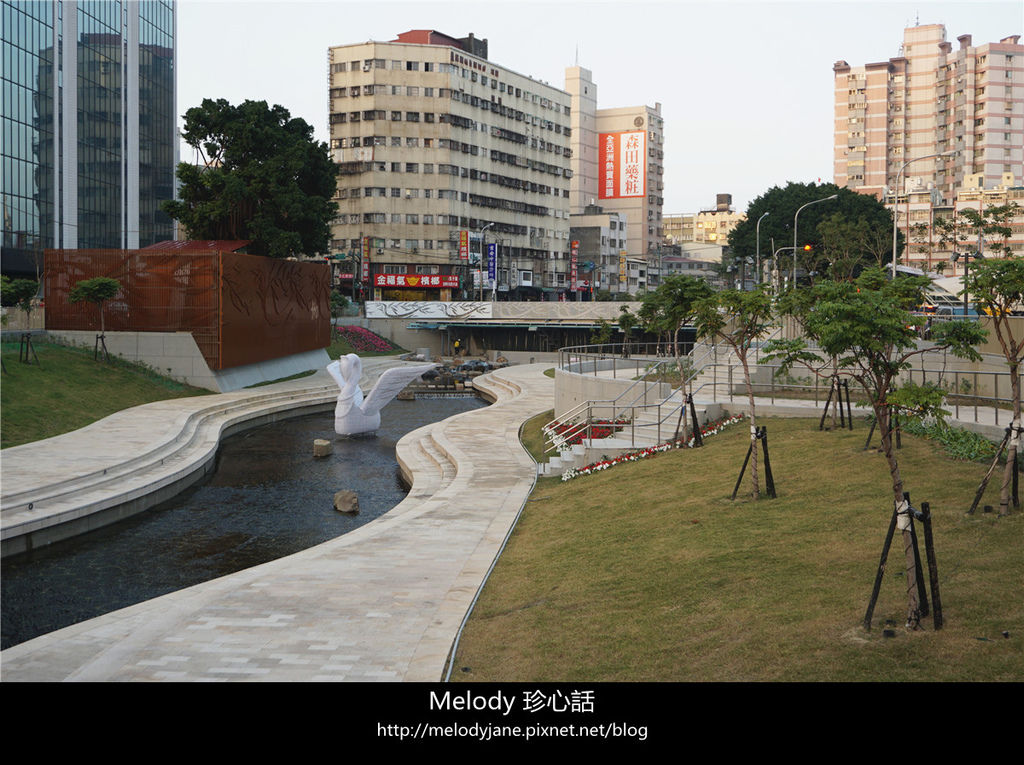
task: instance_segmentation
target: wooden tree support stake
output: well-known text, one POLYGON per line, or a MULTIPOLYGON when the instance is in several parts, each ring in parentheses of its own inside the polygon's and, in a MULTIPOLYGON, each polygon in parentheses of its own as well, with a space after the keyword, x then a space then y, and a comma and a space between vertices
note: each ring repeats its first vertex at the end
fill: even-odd
POLYGON ((988 470, 980 483, 973 502, 967 514, 973 514, 976 510, 987 487, 988 482, 1007 446, 1012 433, 1012 426, 1008 426, 1005 431, 1004 437, 996 451, 992 462, 988 470))
POLYGON ((105 359, 109 364, 110 358, 105 341, 105 334, 96 334, 96 337, 94 347, 94 361, 97 360, 101 348, 105 359))
POLYGON ((703 445, 703 440, 701 430, 699 426, 692 394, 687 396, 687 403, 689 406, 694 436, 694 446, 698 447, 703 445))
MULTIPOLYGON (((755 440, 761 440, 765 466, 766 484, 768 493, 771 498, 777 498, 775 487, 770 465, 770 460, 768 452, 766 426, 763 426, 756 429, 755 434, 755 440)), ((748 445, 748 449, 741 470, 732 494, 731 499, 735 500, 753 450, 756 444, 752 442, 748 445)))
POLYGON ((41 368, 41 364, 36 353, 32 340, 31 333, 26 332, 21 335, 21 340, 19 348, 19 362, 30 364, 34 363, 41 368))
POLYGON ((876 605, 887 561, 897 522, 897 508, 894 507, 889 527, 885 539, 872 592, 864 619, 864 627, 866 631, 870 631, 873 612, 876 605))
POLYGON ((943 627, 943 621, 937 566, 937 562, 934 549, 931 521, 930 504, 923 501, 921 511, 923 516, 922 521, 926 553, 929 569, 929 579, 932 596, 933 625, 936 632, 943 627))

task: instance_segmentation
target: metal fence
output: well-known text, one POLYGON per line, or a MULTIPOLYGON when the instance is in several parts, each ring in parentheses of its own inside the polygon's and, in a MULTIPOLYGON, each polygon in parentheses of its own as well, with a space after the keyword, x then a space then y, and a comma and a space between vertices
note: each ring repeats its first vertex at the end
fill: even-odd
POLYGON ((211 369, 225 369, 325 347, 330 344, 329 269, 326 264, 289 261, 224 252, 156 254, 131 250, 47 250, 44 278, 47 330, 100 330, 100 312, 94 304, 69 302, 69 293, 79 281, 101 276, 119 280, 122 290, 103 305, 103 324, 109 331, 164 332, 190 332, 211 369))

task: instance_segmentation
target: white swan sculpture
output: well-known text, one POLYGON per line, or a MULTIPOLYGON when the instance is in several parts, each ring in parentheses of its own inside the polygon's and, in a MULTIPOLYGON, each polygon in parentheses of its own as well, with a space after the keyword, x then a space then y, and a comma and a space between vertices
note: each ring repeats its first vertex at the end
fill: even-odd
POLYGON ((359 384, 362 374, 362 362, 356 354, 348 354, 327 365, 326 370, 334 379, 340 388, 335 411, 335 431, 340 435, 354 435, 376 431, 380 426, 380 410, 396 396, 404 387, 427 371, 439 365, 433 363, 392 368, 385 370, 364 401, 359 384))

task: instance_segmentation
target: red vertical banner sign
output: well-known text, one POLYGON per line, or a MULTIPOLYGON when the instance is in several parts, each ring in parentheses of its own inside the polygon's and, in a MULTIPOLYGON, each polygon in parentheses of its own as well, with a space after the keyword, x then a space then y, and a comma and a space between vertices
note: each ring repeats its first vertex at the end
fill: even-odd
POLYGON ((459 258, 462 260, 468 260, 469 254, 469 230, 460 230, 459 235, 459 258))
POLYGON ((574 292, 577 290, 578 264, 578 255, 579 241, 574 239, 571 243, 570 272, 570 290, 574 292))
POLYGON ((599 133, 599 198, 608 199, 643 197, 646 193, 646 143, 647 133, 643 130, 617 133, 599 133))

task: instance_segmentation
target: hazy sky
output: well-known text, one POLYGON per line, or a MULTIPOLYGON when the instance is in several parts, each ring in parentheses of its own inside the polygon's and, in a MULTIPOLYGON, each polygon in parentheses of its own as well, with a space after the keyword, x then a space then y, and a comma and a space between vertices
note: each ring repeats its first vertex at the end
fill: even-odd
POLYGON ((1019 0, 943 2, 860 2, 853 0, 778 3, 723 0, 600 1, 535 3, 515 1, 446 2, 373 0, 369 2, 240 0, 179 0, 178 59, 178 114, 207 97, 279 103, 314 126, 317 140, 328 140, 328 47, 371 40, 390 41, 406 30, 428 28, 459 38, 471 33, 488 40, 490 61, 563 89, 565 67, 578 64, 592 71, 600 109, 660 102, 665 123, 665 214, 691 212, 714 205, 716 193, 731 193, 738 211, 769 187, 791 181, 832 181, 833 63, 841 58, 856 66, 897 56, 906 25, 942 23, 955 49, 958 35, 971 34, 976 45, 1024 32, 1024 7, 1019 0))

